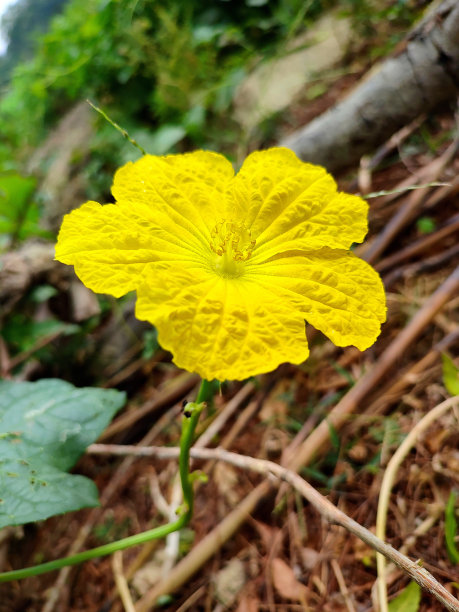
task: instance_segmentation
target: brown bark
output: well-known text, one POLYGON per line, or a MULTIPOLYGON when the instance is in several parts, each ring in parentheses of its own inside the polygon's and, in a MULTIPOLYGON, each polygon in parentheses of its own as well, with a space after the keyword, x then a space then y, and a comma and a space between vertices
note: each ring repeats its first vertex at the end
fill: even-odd
POLYGON ((364 154, 386 140, 397 130, 411 121, 420 114, 427 112, 442 102, 455 96, 459 89, 459 2, 455 0, 445 0, 409 36, 402 51, 396 56, 385 61, 376 71, 372 71, 343 101, 285 139, 281 144, 292 149, 304 160, 322 164, 332 171, 354 163, 364 154))

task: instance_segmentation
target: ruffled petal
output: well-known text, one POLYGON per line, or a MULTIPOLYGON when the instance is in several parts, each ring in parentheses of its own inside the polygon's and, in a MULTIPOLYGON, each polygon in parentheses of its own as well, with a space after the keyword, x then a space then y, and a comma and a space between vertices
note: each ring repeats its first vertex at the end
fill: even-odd
POLYGON ((253 257, 257 261, 263 261, 274 255, 293 250, 313 251, 325 247, 340 249, 349 249, 352 243, 362 241, 367 232, 367 203, 359 197, 337 192, 336 183, 324 168, 300 161, 292 151, 280 147, 250 154, 229 187, 229 207, 233 206, 236 218, 242 219, 256 241, 253 257))
POLYGON ((172 352, 176 364, 207 379, 242 379, 275 369, 282 362, 300 363, 309 356, 304 330, 305 319, 341 346, 354 345, 363 351, 375 341, 386 313, 384 290, 377 272, 347 250, 352 242, 361 242, 367 230, 367 204, 358 197, 338 193, 333 178, 322 168, 303 163, 288 149, 274 149, 250 155, 235 178, 231 164, 221 155, 203 151, 177 156, 157 157, 147 156, 118 170, 112 191, 118 203, 104 206, 90 201, 64 218, 56 249, 56 259, 75 266, 76 273, 88 288, 118 296, 135 289, 137 293, 136 315, 156 325, 161 345, 172 352))
POLYGON ((325 334, 338 346, 355 345, 359 350, 364 350, 373 344, 380 332, 380 328, 386 317, 386 304, 383 284, 377 272, 367 263, 348 252, 323 249, 317 252, 306 255, 292 253, 287 257, 280 257, 271 261, 251 267, 245 277, 254 281, 278 299, 283 299, 288 307, 325 334))
POLYGON ((307 359, 308 351, 303 318, 280 299, 274 298, 271 290, 243 279, 224 279, 213 273, 200 270, 172 269, 157 266, 148 271, 145 283, 139 289, 135 315, 140 319, 149 321, 157 327, 159 343, 166 349, 172 352, 174 364, 187 370, 196 372, 204 379, 239 380, 275 369, 280 363, 287 362, 298 364, 307 359))
POLYGON ((160 222, 160 217, 156 223, 151 215, 142 215, 142 210, 134 209, 125 203, 102 206, 96 202, 89 202, 65 216, 59 233, 55 251, 57 260, 75 266, 75 272, 86 286, 96 292, 106 293, 119 297, 136 288, 145 270, 152 262, 161 261, 179 262, 192 268, 205 265, 206 250, 201 248, 201 244, 183 240, 178 227, 176 235, 165 231, 160 222))
POLYGON ((205 265, 210 252, 211 231, 221 216, 219 204, 223 202, 227 184, 234 175, 232 165, 221 155, 211 152, 198 151, 188 154, 162 157, 146 156, 133 163, 128 163, 117 171, 112 191, 118 203, 101 207, 97 202, 89 202, 65 217, 58 238, 56 249, 56 259, 75 266, 75 271, 85 285, 94 291, 108 293, 118 297, 137 287, 147 266, 155 261, 176 261, 193 268, 205 265))
POLYGON ((173 234, 178 231, 184 240, 198 239, 208 247, 211 230, 224 215, 224 195, 228 184, 234 176, 234 171, 230 162, 222 155, 206 151, 196 151, 180 155, 172 155, 161 157, 146 155, 135 162, 126 164, 116 172, 112 189, 113 195, 118 202, 129 202, 135 212, 142 210, 143 217, 159 219, 165 230, 173 234))

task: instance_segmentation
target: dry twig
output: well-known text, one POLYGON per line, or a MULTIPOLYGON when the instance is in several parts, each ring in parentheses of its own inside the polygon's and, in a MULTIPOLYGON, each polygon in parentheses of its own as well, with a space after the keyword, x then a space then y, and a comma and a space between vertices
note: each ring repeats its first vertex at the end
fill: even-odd
POLYGON ((454 271, 424 304, 421 308, 383 353, 378 358, 376 363, 339 402, 324 421, 314 430, 301 446, 289 467, 296 469, 308 464, 319 450, 323 450, 328 444, 330 436, 330 426, 339 430, 347 418, 357 407, 362 400, 397 362, 406 350, 424 329, 450 298, 456 294, 459 288, 459 266, 454 271))
POLYGON ((124 607, 125 612, 135 612, 135 608, 129 590, 126 578, 123 573, 123 555, 122 551, 118 551, 112 555, 112 564, 114 575, 116 585, 124 607))
MULTIPOLYGON (((327 521, 341 526, 390 560, 407 573, 423 588, 430 592, 450 610, 454 612, 459 612, 459 601, 455 598, 426 570, 377 537, 368 530, 349 517, 335 506, 296 473, 271 461, 249 457, 219 449, 198 449, 192 448, 189 455, 196 459, 214 459, 224 461, 243 469, 255 471, 268 477, 274 477, 279 480, 287 482, 299 492, 327 521)), ((178 458, 179 448, 144 447, 108 445, 101 445, 95 444, 87 448, 89 452, 95 454, 133 454, 137 456, 155 456, 162 459, 178 458)), ((159 595, 173 589, 163 590, 159 593, 153 589, 144 596, 136 605, 136 612, 144 612, 155 602, 159 595)), ((249 500, 250 494, 245 501, 249 500)), ((219 527, 223 526, 224 520, 219 527)))
MULTIPOLYGON (((374 263, 381 254, 391 242, 396 235, 402 230, 409 221, 411 221, 417 210, 426 199, 426 194, 424 190, 416 190, 407 198, 405 204, 399 208, 398 212, 392 217, 383 230, 368 248, 364 250, 362 257, 370 263, 374 263)), ((428 178, 428 182, 432 182, 438 179, 439 176, 446 166, 456 154, 459 146, 459 140, 455 140, 442 155, 431 162, 424 170, 429 170, 428 178)))

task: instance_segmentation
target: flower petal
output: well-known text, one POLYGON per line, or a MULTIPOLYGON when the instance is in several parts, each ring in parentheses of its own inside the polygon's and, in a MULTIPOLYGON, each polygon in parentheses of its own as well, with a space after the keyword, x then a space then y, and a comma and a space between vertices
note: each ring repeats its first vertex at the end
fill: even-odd
POLYGON ((276 148, 250 154, 231 184, 229 207, 233 201, 237 216, 245 219, 244 223, 250 230, 256 241, 253 257, 258 261, 263 261, 274 255, 291 250, 313 251, 324 246, 339 249, 348 249, 353 242, 361 242, 367 232, 367 203, 359 197, 337 192, 336 183, 324 168, 300 161, 291 150, 276 148))
POLYGON ((208 247, 210 232, 222 216, 223 211, 220 207, 229 181, 234 177, 234 171, 230 162, 222 155, 207 151, 197 151, 190 153, 160 157, 147 155, 135 162, 126 164, 116 172, 112 189, 113 195, 118 202, 130 202, 136 208, 143 205, 155 214, 161 214, 161 223, 174 234, 177 228, 186 235, 199 237, 208 247))
POLYGON ((136 208, 125 204, 111 204, 102 206, 96 202, 88 202, 64 217, 56 246, 56 260, 75 266, 75 272, 86 286, 96 292, 111 294, 118 297, 137 287, 146 267, 153 262, 161 260, 177 261, 192 267, 203 265, 203 257, 200 243, 187 242, 182 239, 179 227, 175 236, 165 231, 160 224, 161 217, 155 222, 152 214, 142 216, 144 206, 136 208))
POLYGON ((137 287, 146 267, 154 261, 175 261, 193 267, 205 265, 205 258, 210 251, 210 232, 221 215, 217 203, 222 202, 227 184, 234 175, 232 165, 222 155, 203 151, 198 151, 188 154, 162 157, 146 156, 133 163, 128 163, 117 171, 112 190, 118 204, 101 206, 95 202, 89 202, 65 217, 58 238, 55 257, 64 263, 75 265, 76 273, 87 287, 97 292, 109 293, 118 297, 137 287))
POLYGON ((380 332, 381 323, 385 321, 386 311, 384 288, 379 276, 370 265, 348 252, 323 249, 317 252, 305 255, 292 254, 288 257, 280 257, 268 262, 251 267, 245 276, 255 281, 276 297, 283 299, 291 310, 301 316, 326 335, 338 346, 355 345, 359 350, 364 350, 373 344, 380 332))
POLYGON ((282 362, 300 363, 308 357, 308 351, 303 319, 280 299, 273 298, 272 292, 258 284, 239 279, 225 279, 211 272, 156 266, 148 271, 145 284, 139 288, 135 315, 142 320, 148 320, 157 327, 159 343, 173 354, 173 360, 179 367, 196 372, 206 379, 233 379, 242 380, 248 377, 273 370, 282 362))

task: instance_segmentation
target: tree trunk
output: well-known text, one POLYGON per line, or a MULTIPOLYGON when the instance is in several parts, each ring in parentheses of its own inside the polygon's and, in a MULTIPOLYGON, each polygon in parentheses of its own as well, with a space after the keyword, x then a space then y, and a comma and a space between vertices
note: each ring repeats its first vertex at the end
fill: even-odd
POLYGON ((459 0, 448 0, 441 3, 409 36, 402 51, 396 56, 385 61, 376 72, 372 70, 356 88, 340 103, 285 139, 281 144, 294 150, 303 160, 321 164, 332 171, 355 163, 364 154, 370 151, 420 114, 430 110, 441 102, 453 97, 459 91, 459 0))

